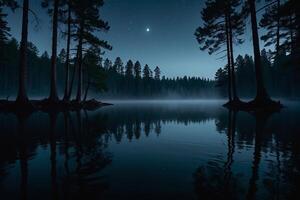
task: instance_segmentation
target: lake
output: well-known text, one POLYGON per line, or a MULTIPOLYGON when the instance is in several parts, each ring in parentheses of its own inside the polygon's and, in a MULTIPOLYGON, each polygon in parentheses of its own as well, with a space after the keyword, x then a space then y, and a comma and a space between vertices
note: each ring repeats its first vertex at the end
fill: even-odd
POLYGON ((40 199, 137 199, 141 200, 156 199, 300 199, 300 104, 289 102, 280 113, 262 114, 230 111, 222 107, 222 101, 128 101, 126 102, 112 102, 116 105, 104 107, 96 111, 87 111, 63 113, 48 113, 37 112, 27 116, 8 114, 0 114, 0 199, 27 199, 31 200, 40 199))

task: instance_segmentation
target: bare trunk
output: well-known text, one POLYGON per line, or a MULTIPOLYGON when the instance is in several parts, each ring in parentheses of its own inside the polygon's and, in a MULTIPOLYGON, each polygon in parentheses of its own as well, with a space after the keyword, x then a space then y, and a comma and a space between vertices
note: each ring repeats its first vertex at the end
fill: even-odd
POLYGON ((29 101, 26 90, 27 69, 27 54, 28 34, 28 16, 29 4, 29 0, 24 0, 23 3, 23 7, 22 26, 22 33, 20 45, 20 49, 19 78, 19 82, 18 95, 16 101, 17 103, 21 105, 25 105, 29 103, 29 101))
POLYGON ((228 15, 225 15, 226 36, 227 52, 227 56, 228 62, 227 66, 228 80, 228 96, 230 103, 232 100, 232 94, 231 87, 232 89, 231 82, 231 67, 230 50, 229 37, 228 24, 229 22, 228 15))
POLYGON ((70 87, 68 93, 68 99, 71 99, 72 94, 73 90, 74 83, 75 79, 77 64, 78 58, 78 51, 77 49, 77 53, 74 66, 73 67, 73 71, 71 81, 70 83, 70 87))
POLYGON ((64 101, 68 101, 70 100, 69 91, 69 79, 70 57, 70 52, 71 34, 71 10, 70 3, 69 1, 68 10, 68 25, 67 42, 67 54, 65 66, 66 67, 65 78, 65 84, 64 97, 64 101))
POLYGON ((236 83, 235 72, 235 65, 233 53, 233 37, 232 28, 231 17, 230 10, 228 14, 229 36, 230 52, 231 68, 232 87, 233 93, 233 100, 235 101, 239 101, 239 99, 237 95, 236 83))
POLYGON ((79 38, 78 51, 79 49, 78 56, 78 78, 77 93, 76 100, 79 104, 81 101, 82 85, 82 54, 83 38, 83 24, 81 21, 80 28, 79 38))
POLYGON ((258 33, 257 22, 256 13, 255 0, 248 0, 249 5, 250 9, 251 18, 252 34, 253 40, 254 56, 255 68, 256 82, 257 92, 255 100, 255 102, 260 102, 258 103, 267 102, 269 99, 270 101, 269 96, 265 88, 264 82, 262 74, 261 62, 260 53, 259 40, 258 33))
POLYGON ((51 66, 51 77, 50 90, 49 101, 56 102, 60 99, 58 99, 57 90, 57 84, 56 86, 57 78, 56 73, 57 73, 56 69, 57 53, 57 36, 58 30, 57 32, 58 26, 58 8, 59 0, 55 0, 54 3, 53 23, 52 38, 52 47, 51 66))

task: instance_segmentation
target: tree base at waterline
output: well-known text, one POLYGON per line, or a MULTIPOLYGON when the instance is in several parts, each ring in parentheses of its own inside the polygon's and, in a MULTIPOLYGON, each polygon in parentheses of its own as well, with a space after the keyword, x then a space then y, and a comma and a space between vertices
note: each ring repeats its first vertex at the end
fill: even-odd
POLYGON ((14 113, 23 112, 29 113, 31 112, 38 111, 51 112, 49 111, 63 112, 67 111, 88 110, 96 110, 101 107, 111 105, 113 104, 110 104, 101 102, 94 99, 78 103, 79 102, 73 101, 68 102, 64 101, 58 101, 56 102, 50 101, 47 99, 43 99, 45 100, 34 100, 30 101, 26 104, 20 104, 14 101, 2 100, 0 100, 0 112, 16 112, 14 113))
POLYGON ((229 109, 239 111, 237 110, 253 112, 268 111, 280 111, 283 107, 283 106, 280 101, 277 102, 272 100, 268 98, 264 98, 266 99, 254 99, 254 100, 249 102, 245 102, 238 100, 229 101, 229 102, 223 105, 225 107, 229 109))
POLYGON ((240 110, 242 108, 246 107, 247 103, 242 101, 239 99, 235 99, 230 101, 229 101, 223 105, 225 107, 232 110, 240 110))

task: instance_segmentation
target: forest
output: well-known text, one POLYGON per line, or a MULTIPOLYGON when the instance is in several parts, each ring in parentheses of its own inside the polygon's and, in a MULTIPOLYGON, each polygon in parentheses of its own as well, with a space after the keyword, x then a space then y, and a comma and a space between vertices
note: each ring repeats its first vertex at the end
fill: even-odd
POLYGON ((300 128, 299 124, 300 104, 300 0, 0 0, 0 199, 58 200, 107 199, 195 199, 300 199, 300 128), (35 23, 43 23, 43 28, 35 29, 35 23))
MULTIPOLYGON (((168 78, 161 76, 161 72, 158 66, 152 70, 147 64, 143 68, 138 60, 134 63, 130 59, 125 65, 119 56, 113 62, 108 59, 102 60, 102 56, 94 55, 92 52, 84 56, 83 82, 84 88, 84 101, 89 96, 93 97, 115 99, 137 99, 141 98, 145 99, 158 98, 181 98, 187 96, 191 98, 216 98, 218 94, 214 89, 216 81, 203 78, 193 77, 186 77, 168 78), (86 87, 90 84, 90 90, 86 87)), ((50 85, 50 81, 48 77, 50 72, 51 60, 48 53, 44 52, 39 57, 39 52, 37 48, 33 43, 28 43, 28 65, 32 67, 28 74, 28 94, 35 98, 46 96, 50 85)), ((1 80, 0 85, 1 97, 10 99, 15 97, 18 85, 17 84, 18 81, 16 75, 18 68, 18 43, 14 38, 6 43, 6 50, 3 55, 5 61, 0 74, 1 80)), ((66 51, 63 48, 58 55, 57 62, 57 88, 58 96, 64 96, 66 51)), ((74 66, 75 58, 70 63, 70 83, 77 85, 78 78, 74 77, 74 66)), ((75 86, 72 86, 73 90, 73 98, 74 96, 75 86)))
POLYGON ((28 18, 31 13, 29 0, 22 1, 22 6, 18 1, 1 0, 0 7, 0 15, 1 27, 0 31, 1 67, 1 96, 6 103, 16 100, 14 105, 20 105, 21 108, 33 106, 30 98, 43 99, 38 104, 44 105, 71 104, 80 106, 94 95, 98 98, 162 98, 166 97, 175 98, 228 98, 227 106, 244 109, 253 109, 267 107, 280 108, 282 103, 273 101, 271 97, 299 98, 299 46, 300 37, 299 28, 299 4, 294 0, 281 1, 277 0, 267 0, 262 8, 257 9, 257 4, 255 0, 242 1, 238 0, 205 0, 205 6, 201 11, 201 16, 203 23, 194 33, 202 51, 217 55, 224 54, 222 58, 227 58, 228 63, 217 71, 214 80, 201 77, 185 77, 167 78, 162 75, 158 66, 152 70, 147 64, 143 68, 139 61, 134 62, 130 60, 125 63, 118 57, 114 62, 104 58, 105 51, 111 51, 113 47, 106 41, 98 37, 97 32, 108 32, 110 28, 109 24, 100 17, 100 9, 105 4, 103 0, 84 1, 80 0, 71 1, 65 0, 41 0, 41 7, 50 15, 52 26, 52 37, 51 56, 46 52, 40 54, 36 46, 28 40, 28 18), (22 8, 22 30, 20 42, 10 36, 10 28, 6 20, 7 14, 3 11, 8 9, 14 10, 22 8), (249 55, 234 55, 234 46, 242 44, 245 40, 245 33, 247 29, 251 30, 253 49, 253 57, 249 55), (60 35, 64 36, 67 45, 58 53, 57 40, 60 35), (261 40, 268 50, 259 48, 261 40), (253 100, 249 102, 242 101, 241 98, 252 98, 253 100), (263 29, 263 35, 259 35, 258 29, 263 29), (263 12, 262 17, 258 17, 258 12, 263 12))

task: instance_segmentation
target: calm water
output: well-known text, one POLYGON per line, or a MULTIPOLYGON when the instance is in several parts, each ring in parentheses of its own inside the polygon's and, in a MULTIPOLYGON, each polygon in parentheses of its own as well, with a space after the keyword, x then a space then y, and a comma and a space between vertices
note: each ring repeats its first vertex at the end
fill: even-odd
POLYGON ((106 107, 94 112, 76 112, 55 114, 35 113, 28 117, 9 114, 0 114, 0 199, 7 199, 137 199, 141 200, 156 199, 299 199, 300 189, 300 106, 294 103, 289 103, 287 108, 281 112, 269 116, 253 115, 244 112, 234 113, 221 107, 221 102, 201 102, 197 101, 169 102, 137 102, 125 103, 117 102, 114 106, 106 107))

